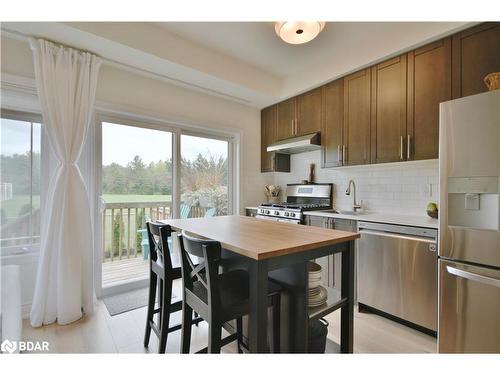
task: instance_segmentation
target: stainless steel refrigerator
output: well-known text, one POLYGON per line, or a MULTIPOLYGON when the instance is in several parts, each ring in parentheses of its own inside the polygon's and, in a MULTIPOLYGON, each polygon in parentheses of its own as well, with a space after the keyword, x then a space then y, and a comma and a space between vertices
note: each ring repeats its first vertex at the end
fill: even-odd
POLYGON ((439 160, 440 200, 438 261, 439 265, 438 276, 439 289, 438 340, 439 353, 500 353, 500 233, 499 228, 500 214, 499 203, 500 179, 500 89, 443 103, 440 107, 440 137, 439 160))

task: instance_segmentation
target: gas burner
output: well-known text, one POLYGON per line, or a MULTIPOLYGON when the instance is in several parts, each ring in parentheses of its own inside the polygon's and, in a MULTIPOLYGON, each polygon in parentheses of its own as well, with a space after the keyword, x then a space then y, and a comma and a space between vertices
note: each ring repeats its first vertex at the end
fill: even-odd
POLYGON ((278 203, 264 203, 259 206, 257 217, 276 220, 297 223, 302 223, 304 217, 303 212, 310 210, 332 209, 332 184, 297 185, 291 184, 287 186, 286 194, 287 196, 287 201, 278 203))

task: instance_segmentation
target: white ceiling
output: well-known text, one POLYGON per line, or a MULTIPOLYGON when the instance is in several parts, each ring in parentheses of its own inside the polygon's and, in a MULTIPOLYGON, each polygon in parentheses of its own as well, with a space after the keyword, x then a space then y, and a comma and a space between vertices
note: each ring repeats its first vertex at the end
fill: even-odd
POLYGON ((467 27, 468 23, 448 22, 392 22, 343 22, 327 23, 325 28, 315 40, 302 45, 289 45, 279 39, 274 31, 274 22, 183 22, 168 23, 120 22, 80 22, 68 23, 46 22, 1 23, 2 31, 8 31, 27 36, 38 36, 99 54, 113 66, 127 69, 134 68, 143 73, 165 81, 261 108, 310 89, 371 64, 467 27))
POLYGON ((454 28, 460 27, 463 23, 388 22, 327 22, 326 26, 316 39, 308 43, 299 45, 292 45, 284 42, 275 34, 273 22, 166 22, 156 24, 164 29, 190 41, 201 44, 207 47, 252 65, 267 72, 283 78, 308 70, 319 63, 328 64, 335 64, 345 59, 348 54, 346 50, 363 50, 383 47, 384 44, 390 44, 391 39, 398 39, 401 35, 422 37, 425 30, 429 30, 433 37, 454 28))

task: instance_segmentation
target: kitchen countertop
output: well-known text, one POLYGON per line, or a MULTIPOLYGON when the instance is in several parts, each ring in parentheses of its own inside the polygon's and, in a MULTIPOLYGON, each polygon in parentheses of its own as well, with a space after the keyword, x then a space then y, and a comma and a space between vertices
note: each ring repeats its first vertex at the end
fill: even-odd
POLYGON ((299 226, 292 224, 261 220, 245 216, 232 215, 230 216, 217 216, 206 218, 176 219, 161 220, 161 222, 169 225, 175 230, 180 231, 185 230, 203 237, 211 238, 221 243, 223 248, 253 259, 259 260, 313 250, 326 246, 339 244, 354 240, 361 237, 356 233, 306 226, 299 226))
POLYGON ((438 227, 438 221, 439 220, 424 216, 417 216, 383 213, 364 212, 356 214, 340 213, 336 213, 321 211, 305 211, 304 215, 316 216, 329 217, 359 221, 377 222, 384 223, 404 225, 437 229, 438 227))

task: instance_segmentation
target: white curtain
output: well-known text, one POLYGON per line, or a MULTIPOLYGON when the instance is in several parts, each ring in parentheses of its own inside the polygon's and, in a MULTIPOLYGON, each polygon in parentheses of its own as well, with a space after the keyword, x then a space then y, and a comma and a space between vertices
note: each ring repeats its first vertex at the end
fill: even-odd
POLYGON ((83 178, 78 164, 85 142, 93 114, 98 73, 102 60, 97 56, 41 40, 31 39, 30 44, 33 52, 36 81, 46 137, 50 146, 49 152, 56 163, 50 163, 51 167, 43 172, 50 180, 45 191, 42 190, 41 235, 40 258, 33 302, 30 317, 32 325, 36 327, 56 321, 60 324, 67 324, 81 318, 83 313, 92 312, 94 298, 92 261, 93 257, 93 232, 88 187, 88 183, 83 178))

